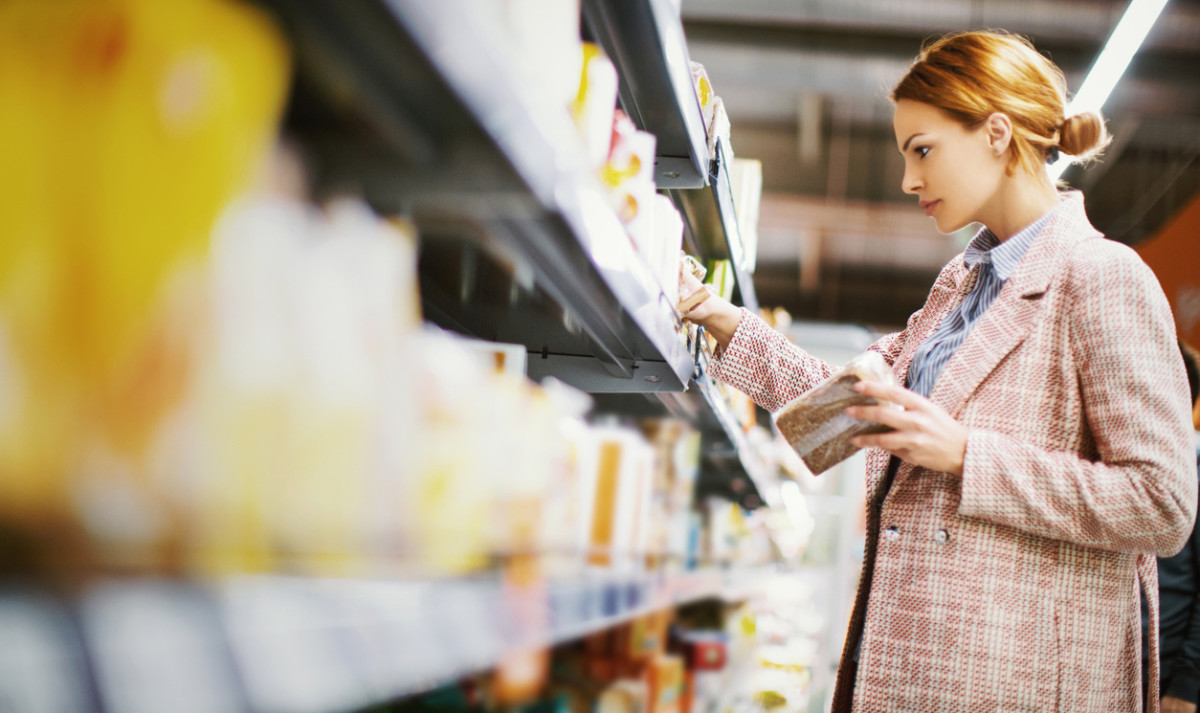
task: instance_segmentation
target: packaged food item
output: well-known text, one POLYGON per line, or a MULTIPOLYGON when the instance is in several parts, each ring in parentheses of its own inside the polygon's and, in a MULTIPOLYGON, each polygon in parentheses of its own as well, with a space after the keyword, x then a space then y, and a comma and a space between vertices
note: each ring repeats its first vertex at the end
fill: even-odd
POLYGON ((712 286, 716 294, 727 300, 731 300, 735 284, 735 280, 733 266, 731 260, 709 260, 707 267, 707 277, 706 282, 712 286))
POLYGON ((644 553, 648 530, 648 520, 654 452, 641 435, 624 426, 605 426, 594 429, 600 443, 597 460, 596 490, 593 502, 588 562, 592 565, 617 570, 628 570, 635 567, 638 555, 644 553))
POLYGON ((877 352, 866 352, 847 363, 845 367, 798 398, 783 407, 775 416, 776 426, 814 474, 820 474, 860 450, 849 442, 854 435, 886 432, 892 429, 882 425, 853 418, 844 413, 846 407, 853 405, 878 403, 873 399, 854 391, 854 384, 861 380, 878 381, 893 384, 897 383, 893 373, 877 352))
POLYGON ((507 0, 498 4, 503 24, 502 31, 506 39, 515 77, 521 78, 521 88, 525 99, 538 109, 557 111, 570 105, 575 96, 583 68, 584 56, 581 50, 580 23, 581 12, 579 0, 507 0))
POLYGON ((714 91, 706 70, 702 63, 691 61, 693 81, 700 105, 703 122, 706 130, 709 158, 714 160, 717 155, 716 145, 718 138, 723 145, 727 160, 732 160, 732 149, 730 145, 730 123, 722 100, 714 91))
MULTIPOLYGON (((601 179, 607 189, 611 205, 623 224, 628 224, 643 213, 647 212, 656 190, 653 173, 656 154, 657 140, 654 134, 638 130, 626 113, 617 109, 614 113, 608 159, 601 172, 601 179)), ((652 218, 646 227, 652 227, 652 218)))
POLYGON ((581 138, 590 169, 599 170, 603 167, 608 156, 612 138, 612 128, 618 93, 618 77, 615 67, 598 45, 591 43, 582 43, 583 66, 577 95, 571 106, 571 114, 581 138))
POLYGON ((5 415, 0 424, 0 520, 50 559, 58 559, 67 542, 90 540, 106 564, 113 553, 119 566, 158 566, 173 555, 179 513, 167 510, 174 484, 160 461, 188 431, 179 424, 200 365, 194 351, 197 328, 205 319, 203 267, 211 228, 220 210, 251 181, 274 137, 289 86, 290 62, 284 37, 261 10, 243 3, 203 0, 163 3, 150 0, 41 2, 26 0, 0 3, 0 203, 5 236, 0 242, 0 326, 5 344, 5 415))
POLYGON ((742 268, 748 273, 753 273, 756 266, 758 239, 757 227, 759 218, 762 189, 762 165, 760 161, 752 159, 735 158, 730 165, 729 174, 742 247, 742 268))

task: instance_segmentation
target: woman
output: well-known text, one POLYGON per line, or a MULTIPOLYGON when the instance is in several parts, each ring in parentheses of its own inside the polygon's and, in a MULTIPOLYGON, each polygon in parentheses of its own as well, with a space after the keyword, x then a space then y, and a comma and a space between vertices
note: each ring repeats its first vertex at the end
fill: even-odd
MULTIPOLYGON (((1099 114, 1064 117, 1065 82, 1061 71, 1020 38, 1000 33, 972 32, 946 37, 925 49, 893 92, 895 138, 906 163, 902 189, 915 196, 943 234, 977 222, 984 226, 964 252, 943 269, 922 309, 911 316, 905 329, 873 345, 907 388, 859 383, 861 393, 905 407, 859 406, 850 415, 892 426, 894 432, 856 437, 868 450, 866 555, 835 690, 834 711, 1142 711, 1138 581, 1152 607, 1158 605, 1153 556, 1177 553, 1188 536, 1197 506, 1187 388, 1169 307, 1154 276, 1130 248, 1104 239, 1088 222, 1079 192, 1057 193, 1043 165, 1059 151, 1078 157, 1093 155, 1109 140, 1099 114)), ((701 285, 687 274, 680 294, 694 296, 686 318, 707 328, 720 345, 709 372, 773 411, 833 373, 833 368, 790 344, 754 315, 698 291, 701 285)), ((1150 680, 1157 682, 1157 650, 1152 650, 1150 680)), ((1151 690, 1148 709, 1158 710, 1158 691, 1151 690)))

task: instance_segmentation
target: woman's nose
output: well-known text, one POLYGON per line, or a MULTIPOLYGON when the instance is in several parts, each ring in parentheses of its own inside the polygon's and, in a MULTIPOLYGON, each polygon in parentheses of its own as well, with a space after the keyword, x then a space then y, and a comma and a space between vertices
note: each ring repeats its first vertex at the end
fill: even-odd
POLYGON ((921 186, 921 183, 918 177, 910 170, 906 168, 902 181, 902 189, 905 193, 912 194, 918 193, 921 186))

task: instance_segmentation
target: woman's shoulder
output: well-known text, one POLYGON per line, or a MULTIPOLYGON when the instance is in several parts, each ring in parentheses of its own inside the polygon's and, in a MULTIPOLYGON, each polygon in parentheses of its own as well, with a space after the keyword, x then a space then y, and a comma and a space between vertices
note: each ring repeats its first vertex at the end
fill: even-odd
POLYGON ((1074 244, 1066 256, 1067 276, 1088 280, 1104 276, 1106 282, 1115 279, 1154 279, 1153 273, 1136 251, 1128 245, 1109 239, 1098 233, 1082 237, 1074 244))

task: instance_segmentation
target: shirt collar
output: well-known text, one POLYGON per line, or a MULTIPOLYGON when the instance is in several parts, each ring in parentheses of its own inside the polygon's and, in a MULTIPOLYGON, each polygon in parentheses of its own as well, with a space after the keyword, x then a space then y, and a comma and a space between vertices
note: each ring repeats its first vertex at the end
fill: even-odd
POLYGON ((1054 208, 1037 220, 1023 229, 1006 241, 1002 242, 988 228, 982 228, 970 242, 964 251, 964 261, 968 268, 972 268, 979 263, 990 263, 997 276, 1002 280, 1007 280, 1044 226, 1059 207, 1054 208))

